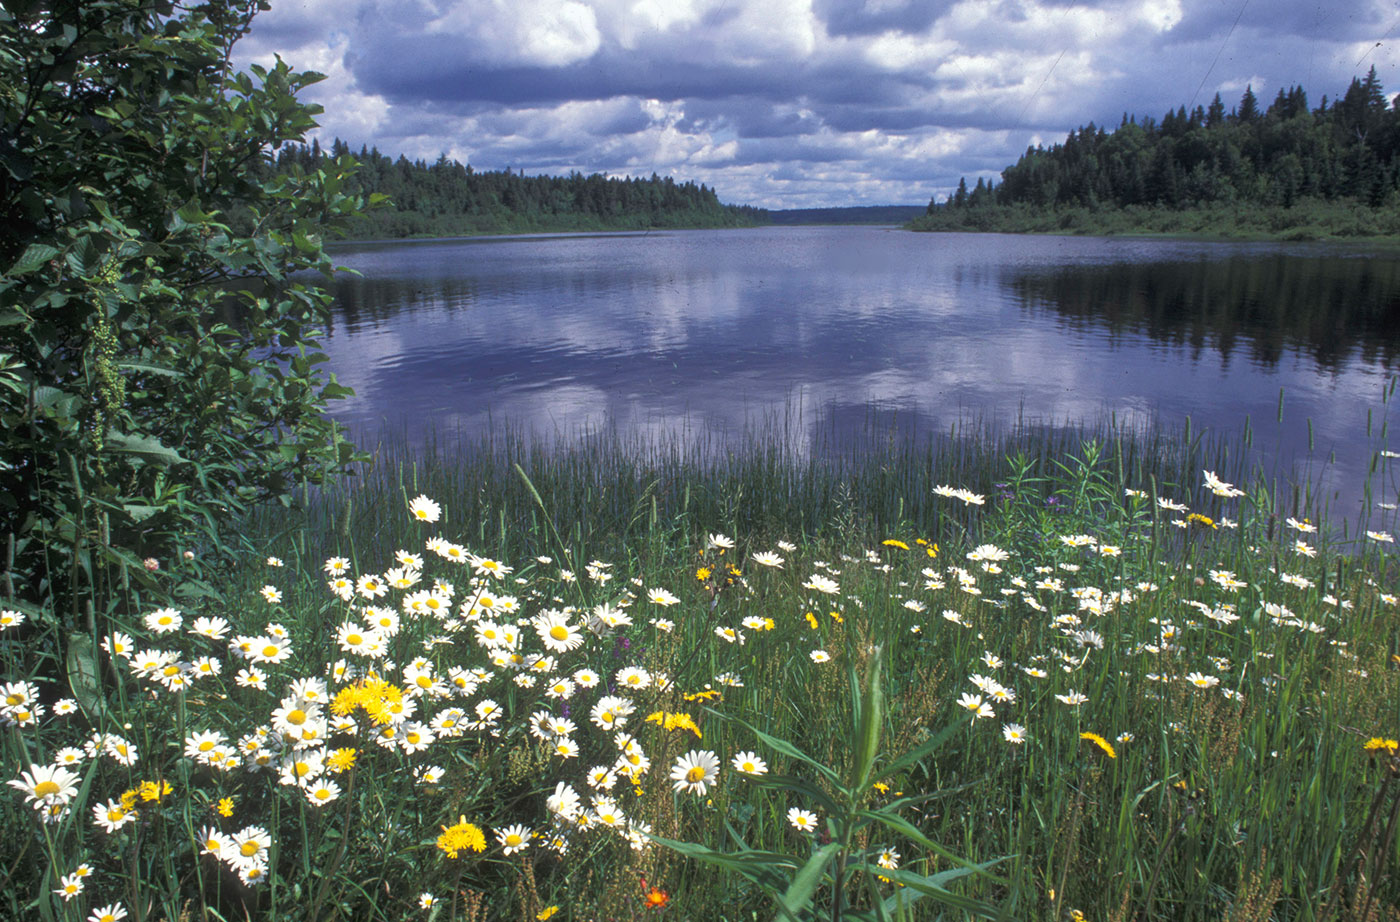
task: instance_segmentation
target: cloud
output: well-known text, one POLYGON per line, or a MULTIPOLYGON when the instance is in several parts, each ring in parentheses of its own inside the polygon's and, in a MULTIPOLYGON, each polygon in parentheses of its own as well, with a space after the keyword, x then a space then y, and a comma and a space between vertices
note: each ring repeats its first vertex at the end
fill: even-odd
POLYGON ((1280 87, 1301 83, 1314 101, 1337 94, 1373 64, 1390 90, 1400 89, 1400 22, 1389 0, 1324 5, 1308 0, 711 0, 281 0, 255 21, 252 34, 237 47, 238 62, 269 62, 274 54, 329 77, 306 95, 325 107, 321 134, 416 157, 453 156, 481 169, 658 173, 709 183, 727 200, 779 207, 922 201, 951 191, 959 176, 992 177, 1036 141, 1051 143, 1088 121, 1115 126, 1125 112, 1155 117, 1182 104, 1206 104, 1217 90, 1233 106, 1247 83, 1267 102, 1280 87))

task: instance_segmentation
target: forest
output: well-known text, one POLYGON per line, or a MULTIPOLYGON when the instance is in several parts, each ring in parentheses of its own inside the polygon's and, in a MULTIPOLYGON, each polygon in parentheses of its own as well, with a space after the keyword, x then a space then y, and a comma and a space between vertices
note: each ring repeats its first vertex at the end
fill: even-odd
POLYGON ((1397 191, 1400 187, 1400 107, 1391 104, 1373 67, 1364 78, 1354 78, 1344 94, 1311 107, 1302 86, 1282 87, 1266 109, 1250 87, 1228 112, 1218 92, 1208 106, 1180 107, 1156 119, 1125 114, 1115 130, 1091 123, 1071 131, 1062 143, 1032 147, 1002 173, 1000 184, 979 178, 970 189, 965 177, 946 201, 930 201, 926 215, 910 225, 920 230, 1065 230, 1093 232, 1134 230, 1248 232, 1304 237, 1336 235, 1382 236, 1400 232, 1397 191))
MULTIPOLYGON (((347 230, 351 238, 368 239, 557 231, 619 230, 676 227, 735 227, 766 223, 766 212, 749 206, 722 205, 714 189, 690 181, 678 183, 671 177, 621 178, 573 172, 566 176, 529 176, 515 170, 479 171, 441 155, 435 162, 388 157, 374 148, 363 148, 354 157, 360 164, 357 172, 346 184, 346 194, 386 197, 382 205, 354 221, 347 230)), ((324 161, 352 154, 347 144, 337 138, 327 152, 317 143, 284 147, 277 156, 276 171, 283 173, 314 173, 324 161)))

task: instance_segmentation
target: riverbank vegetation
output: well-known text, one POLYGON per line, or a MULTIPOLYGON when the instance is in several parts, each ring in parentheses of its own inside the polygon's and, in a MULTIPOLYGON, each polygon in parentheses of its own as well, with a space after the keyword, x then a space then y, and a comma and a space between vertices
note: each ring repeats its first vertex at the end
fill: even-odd
MULTIPOLYGON (((534 449, 520 440, 462 450, 381 446, 376 467, 307 496, 300 511, 259 510, 240 526, 241 566, 217 573, 218 595, 169 605, 135 591, 53 681, 53 623, 7 612, 0 638, 11 793, 0 820, 20 849, 0 889, 11 917, 77 918, 113 903, 153 918, 533 919, 939 918, 940 913, 1010 919, 1367 919, 1395 904, 1396 712, 1394 554, 1388 519, 1318 522, 1307 487, 1279 492, 1242 469, 1243 446, 1184 434, 1101 430, 952 433, 925 442, 883 441, 813 459, 766 440, 710 458, 601 440, 572 451, 534 449)), ((186 580, 212 548, 193 543, 154 570, 167 585, 186 580)), ((1393 478, 1389 455, 1376 456, 1376 485, 1393 478)))
POLYGON ((1364 79, 1355 78, 1342 96, 1311 109, 1303 87, 1282 88, 1266 109, 1248 88, 1237 106, 1228 112, 1218 94, 1207 107, 1169 111, 1160 120, 1126 115, 1116 130, 1090 124, 1072 131, 1062 143, 1030 149, 1003 172, 1000 183, 960 181, 958 189, 944 202, 930 202, 926 215, 909 224, 912 229, 1072 233, 1155 233, 1312 239, 1332 237, 1391 237, 1400 229, 1400 109, 1390 104, 1373 67, 1364 79))
MULTIPOLYGON (((347 193, 384 197, 384 204, 346 224, 347 236, 356 239, 455 236, 483 234, 646 229, 740 227, 767 223, 764 210, 721 203, 715 190, 690 181, 678 182, 672 177, 618 178, 574 172, 566 176, 529 176, 511 170, 479 171, 443 156, 433 163, 388 157, 376 149, 364 148, 353 158, 360 166, 347 182, 347 193)), ((276 172, 294 175, 317 172, 326 163, 352 156, 347 144, 337 139, 326 154, 318 144, 284 147, 277 157, 276 172)))

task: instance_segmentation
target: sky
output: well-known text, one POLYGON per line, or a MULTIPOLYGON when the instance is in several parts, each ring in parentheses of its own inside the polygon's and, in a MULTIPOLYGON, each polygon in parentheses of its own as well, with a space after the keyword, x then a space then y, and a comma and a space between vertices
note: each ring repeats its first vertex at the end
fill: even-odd
POLYGON ((1313 107, 1374 66, 1388 94, 1400 92, 1400 0, 670 0, 274 0, 235 49, 236 64, 270 63, 277 54, 295 68, 328 76, 301 97, 325 107, 317 137, 432 161, 442 154, 481 170, 515 169, 534 174, 668 175, 711 185, 725 202, 778 209, 883 204, 922 204, 948 196, 961 177, 993 179, 1033 144, 1051 145, 1089 121, 1113 128, 1126 112, 1158 118, 1170 108, 1208 104, 1217 91, 1232 108, 1249 84, 1265 106, 1281 88, 1302 85, 1313 107))

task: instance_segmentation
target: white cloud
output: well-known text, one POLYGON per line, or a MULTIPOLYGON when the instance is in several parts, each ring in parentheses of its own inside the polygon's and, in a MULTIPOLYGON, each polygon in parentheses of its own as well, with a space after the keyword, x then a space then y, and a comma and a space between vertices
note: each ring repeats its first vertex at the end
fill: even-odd
POLYGON ((529 172, 661 173, 708 183, 726 200, 776 206, 885 202, 922 203, 955 187, 959 176, 992 176, 1037 140, 1051 143, 1087 121, 1113 125, 1125 111, 1153 117, 1182 104, 1204 103, 1217 88, 1232 106, 1247 83, 1259 94, 1302 82, 1314 100, 1342 93, 1350 79, 1375 64, 1383 79, 1400 85, 1400 32, 1391 40, 1392 9, 1380 0, 1366 0, 1342 20, 1303 0, 1257 4, 1226 9, 1214 0, 518 0, 279 0, 238 48, 238 62, 269 61, 277 52, 298 68, 320 70, 330 78, 306 94, 326 107, 321 135, 429 159, 444 151, 481 169, 522 168, 529 172))

